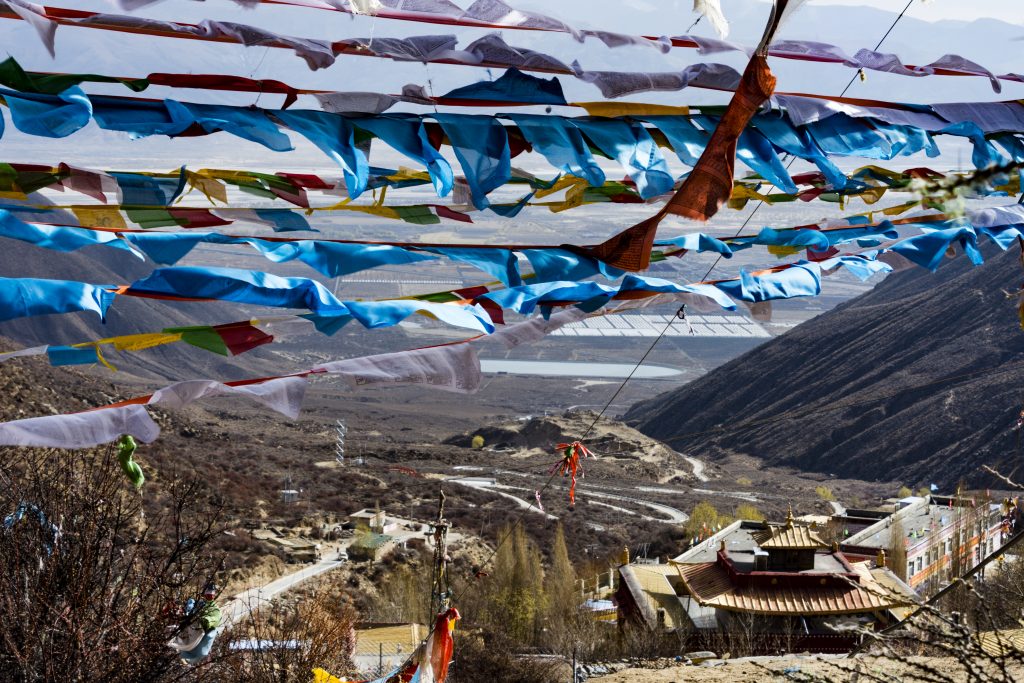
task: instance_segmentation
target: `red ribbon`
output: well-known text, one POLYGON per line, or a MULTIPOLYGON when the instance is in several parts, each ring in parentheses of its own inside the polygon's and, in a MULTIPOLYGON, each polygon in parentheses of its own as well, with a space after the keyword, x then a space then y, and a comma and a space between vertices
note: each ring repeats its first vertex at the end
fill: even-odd
POLYGON ((569 494, 571 506, 575 504, 575 491, 577 472, 579 472, 581 479, 584 475, 582 464, 582 459, 595 456, 579 441, 574 442, 558 444, 555 448, 563 453, 563 458, 553 466, 551 472, 557 472, 563 476, 571 476, 571 482, 569 494))

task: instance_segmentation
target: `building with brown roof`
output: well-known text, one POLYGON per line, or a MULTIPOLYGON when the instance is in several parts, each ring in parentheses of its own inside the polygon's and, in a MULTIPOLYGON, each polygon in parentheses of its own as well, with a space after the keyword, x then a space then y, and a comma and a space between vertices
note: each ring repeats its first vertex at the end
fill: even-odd
POLYGON ((856 639, 836 627, 855 625, 870 628, 884 626, 900 619, 916 597, 914 591, 883 565, 870 561, 851 563, 836 546, 829 547, 814 528, 794 522, 791 514, 783 525, 744 520, 736 522, 664 565, 649 566, 633 564, 620 567, 620 586, 617 596, 621 620, 654 629, 726 634, 736 632, 760 634, 768 649, 840 651, 853 647, 856 639), (784 639, 789 648, 778 646, 784 639))

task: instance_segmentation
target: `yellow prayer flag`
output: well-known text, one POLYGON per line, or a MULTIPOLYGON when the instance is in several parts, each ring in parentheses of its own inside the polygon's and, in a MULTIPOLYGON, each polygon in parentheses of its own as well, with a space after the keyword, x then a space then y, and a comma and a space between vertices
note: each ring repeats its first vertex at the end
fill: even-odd
POLYGON ((873 204, 880 200, 887 190, 885 187, 879 187, 867 189, 853 196, 858 196, 867 204, 873 204))
POLYGON ((144 333, 106 338, 91 342, 73 345, 77 347, 84 347, 105 344, 113 345, 117 351, 139 351, 170 343, 181 341, 182 333, 169 333, 159 332, 157 333, 144 333))
POLYGON ((102 352, 99 345, 96 343, 95 347, 97 358, 101 364, 113 372, 117 372, 117 368, 107 361, 102 352))
POLYGON ((72 206, 70 208, 82 226, 89 227, 98 227, 115 229, 120 230, 126 230, 128 227, 119 209, 113 207, 95 206, 72 206))
POLYGON ((548 188, 543 188, 536 190, 535 197, 539 199, 558 192, 564 189, 579 185, 588 186, 589 184, 585 178, 569 175, 565 175, 560 178, 548 188))
POLYGON ((390 180, 397 182, 412 180, 421 180, 430 181, 430 174, 424 171, 420 171, 406 167, 400 166, 396 172, 386 177, 390 180))
POLYGON ((768 245, 767 249, 770 254, 780 258, 795 255, 807 247, 785 245, 768 245))
POLYGON ((611 117, 637 115, 669 115, 684 116, 689 115, 689 108, 685 106, 676 106, 629 102, 576 102, 571 105, 584 108, 590 116, 611 117))
POLYGON ((730 199, 737 200, 741 200, 758 199, 769 203, 772 201, 769 195, 763 194, 748 186, 736 183, 733 188, 730 199))
POLYGON ((226 204, 228 202, 226 190, 226 186, 221 182, 200 172, 196 172, 186 171, 186 177, 188 182, 191 187, 202 192, 212 204, 216 200, 226 204))
POLYGON ((312 669, 313 677, 313 683, 347 683, 347 679, 341 679, 332 675, 323 669, 319 668, 312 669))
POLYGON ((399 213, 392 209, 387 207, 375 205, 336 205, 333 209, 354 211, 387 218, 396 219, 402 218, 399 213))
POLYGON ((889 216, 894 215, 898 215, 907 211, 919 205, 921 203, 917 200, 913 200, 908 202, 883 209, 882 208, 882 213, 889 216))

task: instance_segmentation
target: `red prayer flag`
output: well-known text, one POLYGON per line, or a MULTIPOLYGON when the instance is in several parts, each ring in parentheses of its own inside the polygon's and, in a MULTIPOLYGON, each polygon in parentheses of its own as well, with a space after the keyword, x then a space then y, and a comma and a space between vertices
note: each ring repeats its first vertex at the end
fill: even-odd
POLYGON ((297 187, 309 189, 326 190, 334 189, 334 185, 327 182, 318 176, 313 174, 305 174, 285 172, 278 172, 277 175, 290 181, 297 187))
POLYGON ((474 301, 474 303, 480 305, 488 315, 494 324, 502 325, 505 324, 503 313, 503 310, 500 305, 491 299, 482 298, 474 301))
MULTIPOLYGON (((456 608, 452 607, 445 612, 438 615, 435 622, 431 651, 427 654, 430 658, 419 666, 430 666, 433 674, 432 679, 438 683, 444 683, 447 677, 454 650, 454 643, 452 635, 455 622, 462 617, 456 608)), ((427 680, 427 675, 422 677, 427 680)))
POLYGON ((239 355, 259 346, 271 343, 275 337, 269 335, 248 323, 230 323, 224 325, 214 326, 213 330, 219 335, 232 355, 239 355))
POLYGON ((226 220, 214 215, 211 211, 201 208, 188 208, 168 207, 165 211, 183 227, 195 229, 196 228, 205 228, 229 225, 232 221, 226 220))

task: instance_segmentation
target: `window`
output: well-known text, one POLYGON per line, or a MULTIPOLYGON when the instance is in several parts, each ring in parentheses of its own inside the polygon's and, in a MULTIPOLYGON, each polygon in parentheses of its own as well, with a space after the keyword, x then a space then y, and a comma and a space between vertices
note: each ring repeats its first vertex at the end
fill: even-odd
POLYGON ((917 561, 917 571, 919 572, 922 570, 923 566, 923 558, 918 556, 917 561))
POLYGON ((914 575, 914 562, 910 561, 912 562, 908 562, 907 575, 908 578, 914 575))

